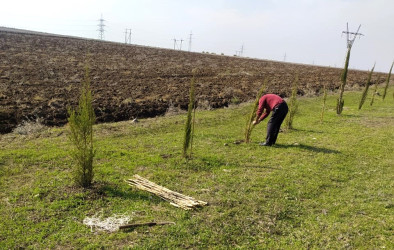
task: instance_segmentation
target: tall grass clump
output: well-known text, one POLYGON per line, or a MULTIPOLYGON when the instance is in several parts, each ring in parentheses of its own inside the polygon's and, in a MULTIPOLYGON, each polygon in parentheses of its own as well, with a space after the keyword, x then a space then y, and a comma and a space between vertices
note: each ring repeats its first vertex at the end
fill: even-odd
POLYGON ((366 99, 368 92, 369 87, 371 83, 371 80, 375 65, 374 65, 370 72, 369 72, 367 81, 361 97, 358 108, 360 110, 362 107, 366 99))
POLYGON ((337 106, 336 108, 337 114, 341 114, 343 110, 344 102, 343 96, 344 90, 346 84, 347 78, 348 68, 350 57, 351 47, 349 47, 347 51, 347 52, 344 69, 343 70, 341 76, 340 94, 338 99, 337 100, 337 106))
POLYGON ((68 120, 69 124, 70 132, 68 137, 74 147, 71 154, 76 164, 73 171, 76 184, 83 187, 87 187, 91 186, 94 177, 93 166, 93 160, 95 153, 93 145, 93 125, 95 122, 95 114, 92 105, 92 95, 90 86, 89 71, 88 67, 85 68, 85 76, 81 90, 81 93, 78 106, 76 110, 69 108, 68 110, 69 116, 68 120))
MULTIPOLYGON (((392 69, 393 69, 394 61, 393 62, 390 69, 389 73, 386 79, 386 82, 382 98, 384 99, 382 100, 384 100, 387 93, 387 90, 389 85, 392 69)), ((394 94, 393 95, 394 97, 394 94)))
POLYGON ((293 122, 296 112, 297 114, 298 108, 297 94, 298 86, 298 72, 293 83, 291 96, 289 100, 288 105, 289 110, 285 120, 285 128, 288 129, 292 129, 293 127, 293 122))
POLYGON ((258 107, 260 98, 261 98, 266 89, 268 78, 265 78, 265 79, 262 86, 258 92, 249 116, 247 117, 247 121, 245 129, 245 143, 249 143, 250 142, 250 138, 252 131, 255 126, 253 123, 253 122, 256 118, 256 114, 258 107))
POLYGON ((323 90, 323 101, 321 115, 320 121, 323 122, 324 114, 326 107, 327 91, 326 85, 324 85, 323 90))
POLYGON ((375 94, 376 96, 378 86, 380 81, 381 76, 379 75, 376 81, 374 90, 373 91, 372 98, 370 104, 370 106, 372 106, 374 102, 375 94))
POLYGON ((193 109, 195 112, 195 91, 194 86, 195 82, 195 78, 193 75, 193 77, 190 84, 189 95, 189 101, 188 108, 187 117, 185 125, 185 130, 183 148, 183 157, 186 158, 191 158, 192 154, 192 146, 194 130, 194 120, 196 120, 192 117, 193 109))

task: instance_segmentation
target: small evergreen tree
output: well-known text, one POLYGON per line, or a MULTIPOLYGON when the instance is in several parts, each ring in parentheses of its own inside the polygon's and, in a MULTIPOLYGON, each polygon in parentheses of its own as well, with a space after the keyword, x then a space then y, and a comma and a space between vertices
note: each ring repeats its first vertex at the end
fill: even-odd
POLYGON ((293 123, 294 117, 298 110, 297 92, 298 88, 298 74, 297 72, 292 88, 292 92, 288 105, 289 110, 285 120, 285 128, 288 129, 292 129, 293 127, 293 123))
POLYGON ((343 96, 344 90, 346 84, 347 78, 348 69, 350 57, 351 47, 349 47, 347 51, 347 52, 344 69, 343 70, 341 76, 340 95, 338 99, 337 100, 337 106, 336 111, 337 109, 337 114, 341 114, 343 110, 344 102, 343 96))
POLYGON ((368 92, 369 87, 371 83, 372 74, 374 70, 375 64, 369 73, 367 81, 363 92, 361 97, 358 109, 360 110, 362 107, 366 99, 368 92))
POLYGON ((373 91, 372 100, 371 98, 370 106, 371 106, 373 105, 375 96, 377 92, 378 85, 380 81, 381 76, 379 75, 376 81, 374 90, 373 91))
POLYGON ((247 118, 247 121, 245 129, 245 143, 249 143, 250 141, 250 137, 253 129, 255 125, 254 126, 253 122, 256 118, 256 113, 258 108, 259 102, 260 99, 266 89, 267 84, 268 80, 268 76, 264 81, 262 86, 258 92, 250 114, 247 118))
POLYGON ((86 66, 85 73, 85 77, 82 88, 78 106, 76 110, 70 109, 68 110, 69 118, 68 117, 70 132, 68 137, 74 147, 71 154, 76 164, 73 171, 76 184, 85 187, 91 186, 94 177, 93 166, 93 159, 95 154, 93 146, 93 125, 95 122, 95 116, 92 104, 92 96, 90 87, 89 70, 86 66))
POLYGON ((183 157, 187 158, 191 158, 192 152, 192 145, 194 130, 194 120, 196 120, 192 118, 192 113, 194 109, 195 111, 195 97, 194 88, 195 78, 193 75, 193 77, 190 84, 189 95, 189 100, 187 117, 185 125, 185 130, 183 148, 183 157), (190 150, 189 154, 188 155, 189 148, 190 150))
MULTIPOLYGON (((387 93, 387 90, 389 85, 392 69, 393 69, 394 61, 393 62, 390 69, 389 73, 386 79, 386 82, 382 98, 384 99, 382 100, 384 100, 387 93)), ((393 95, 394 97, 394 94, 393 95)))
POLYGON ((324 85, 323 90, 323 102, 321 114, 321 118, 320 121, 323 122, 324 115, 326 103, 327 96, 327 92, 326 85, 324 85))

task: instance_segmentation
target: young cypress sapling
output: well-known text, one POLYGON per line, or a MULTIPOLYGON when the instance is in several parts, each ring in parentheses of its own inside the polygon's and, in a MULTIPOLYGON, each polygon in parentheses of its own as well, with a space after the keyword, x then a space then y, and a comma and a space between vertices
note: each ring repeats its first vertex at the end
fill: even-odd
POLYGON ((292 129, 293 127, 293 123, 294 117, 298 110, 297 92, 298 88, 298 71, 295 78, 292 88, 292 93, 290 99, 288 103, 288 108, 289 110, 285 120, 285 125, 286 129, 292 129))
POLYGON ((370 104, 371 107, 373 105, 375 96, 377 92, 378 85, 380 81, 381 76, 379 75, 376 81, 374 90, 373 91, 372 98, 370 104))
POLYGON ((351 48, 352 47, 348 48, 345 63, 345 65, 341 75, 340 95, 337 101, 337 109, 336 107, 337 114, 341 114, 343 110, 344 102, 343 96, 344 90, 346 84, 347 78, 348 68, 350 57, 351 48))
POLYGON ((183 157, 186 158, 191 158, 192 152, 192 144, 191 146, 194 130, 193 128, 194 120, 192 117, 192 113, 195 108, 195 96, 194 91, 195 75, 191 80, 189 92, 189 98, 188 111, 185 126, 185 130, 183 148, 183 157), (189 156, 188 154, 189 148, 190 149, 189 156))
POLYGON ((189 158, 193 157, 192 156, 193 143, 195 127, 195 123, 196 107, 196 102, 197 101, 193 100, 194 104, 193 110, 192 127, 192 132, 190 142, 190 151, 189 158))
POLYGON ((91 186, 94 177, 93 166, 93 160, 95 153, 93 145, 93 125, 95 122, 95 114, 92 105, 92 95, 90 87, 89 68, 85 67, 85 75, 78 106, 76 110, 70 108, 68 109, 69 119, 68 117, 70 132, 68 137, 74 146, 72 153, 72 156, 76 164, 73 171, 76 184, 85 187, 91 186))
POLYGON ((256 113, 258 108, 259 102, 259 100, 263 94, 266 89, 267 84, 268 80, 268 77, 266 77, 264 81, 262 86, 258 92, 249 116, 247 117, 247 121, 245 129, 245 143, 249 143, 250 141, 250 137, 253 129, 255 125, 254 126, 253 122, 256 118, 256 113))
MULTIPOLYGON (((385 90, 384 88, 383 97, 382 95, 383 100, 384 100, 387 93, 387 90, 389 85, 392 69, 393 69, 394 61, 393 62, 390 69, 389 73, 386 79, 385 90)), ((394 97, 394 94, 393 95, 394 97)))
POLYGON ((368 92, 369 87, 371 83, 371 80, 375 65, 374 65, 370 72, 369 72, 367 81, 361 97, 358 109, 360 110, 362 107, 366 99, 368 92))
POLYGON ((324 115, 326 103, 327 96, 327 92, 326 85, 324 85, 323 88, 323 102, 321 114, 321 118, 320 121, 323 122, 324 115))

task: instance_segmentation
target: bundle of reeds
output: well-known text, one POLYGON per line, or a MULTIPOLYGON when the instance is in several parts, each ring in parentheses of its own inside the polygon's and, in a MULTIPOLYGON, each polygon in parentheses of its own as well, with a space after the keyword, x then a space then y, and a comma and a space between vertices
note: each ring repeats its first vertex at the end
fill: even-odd
POLYGON ((147 191, 160 197, 165 200, 170 202, 171 205, 187 210, 207 205, 208 203, 203 201, 197 200, 193 198, 179 193, 168 189, 152 182, 138 175, 134 175, 132 179, 125 180, 130 186, 134 186, 139 189, 147 191))

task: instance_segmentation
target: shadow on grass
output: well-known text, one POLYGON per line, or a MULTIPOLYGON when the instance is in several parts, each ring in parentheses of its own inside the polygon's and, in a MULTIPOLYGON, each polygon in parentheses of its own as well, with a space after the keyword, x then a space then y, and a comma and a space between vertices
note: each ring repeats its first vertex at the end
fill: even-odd
POLYGON ((339 116, 348 117, 350 118, 351 117, 361 117, 361 115, 357 114, 342 114, 339 116))
POLYGON ((216 168, 226 165, 226 162, 219 158, 215 156, 205 156, 203 157, 194 157, 186 163, 184 163, 185 166, 191 170, 196 171, 211 171, 216 168))
POLYGON ((259 164, 249 164, 247 163, 243 165, 245 166, 243 167, 248 168, 255 168, 260 169, 262 168, 272 170, 279 170, 283 169, 281 167, 277 167, 265 165, 259 164))
POLYGON ((338 154, 340 153, 340 151, 324 148, 318 147, 302 144, 295 145, 291 144, 292 145, 279 144, 275 144, 275 147, 280 148, 298 148, 315 152, 321 153, 338 154))
MULTIPOLYGON (((144 200, 152 202, 157 204, 163 201, 163 200, 156 196, 145 191, 139 190, 135 188, 130 186, 127 190, 124 190, 124 187, 120 187, 116 185, 109 183, 99 183, 102 184, 98 186, 94 191, 101 196, 108 197, 118 197, 123 199, 138 200, 144 200)), ((126 183, 124 184, 128 186, 126 183)))
MULTIPOLYGON (((293 128, 290 130, 301 132, 314 133, 318 134, 325 133, 324 131, 311 130, 305 129, 293 128)), ((282 131, 285 133, 286 133, 286 131, 282 131)), ((280 132, 282 132, 281 130, 280 132)))

